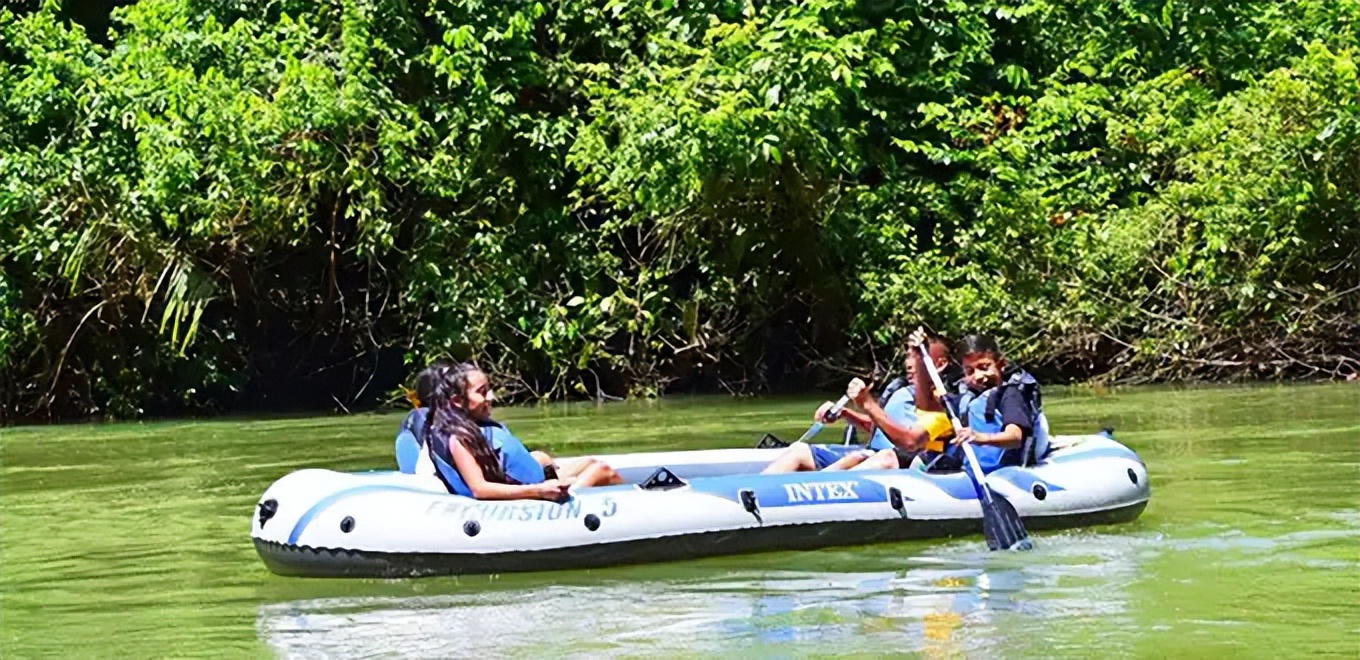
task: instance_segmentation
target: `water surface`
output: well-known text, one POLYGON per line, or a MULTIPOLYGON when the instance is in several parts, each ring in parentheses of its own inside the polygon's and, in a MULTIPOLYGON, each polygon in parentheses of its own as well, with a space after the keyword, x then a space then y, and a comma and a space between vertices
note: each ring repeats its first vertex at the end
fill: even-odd
MULTIPOLYGON (((301 466, 354 470, 389 466, 398 414, 303 419, 159 423, 0 429, 0 656, 7 658, 293 657, 298 658, 553 656, 787 657, 808 655, 899 656, 930 658, 1360 658, 1360 387, 1347 385, 1046 392, 1046 404, 1055 432, 1086 432, 1108 425, 1148 463, 1154 496, 1141 519, 1126 525, 1038 534, 1032 554, 988 553, 980 537, 800 552, 780 552, 604 570, 409 580, 311 580, 272 576, 260 565, 248 536, 252 505, 270 481, 301 466)), ((503 417, 525 442, 562 454, 750 445, 768 430, 789 439, 803 432, 817 400, 705 398, 603 406, 577 405, 503 411, 503 417)))

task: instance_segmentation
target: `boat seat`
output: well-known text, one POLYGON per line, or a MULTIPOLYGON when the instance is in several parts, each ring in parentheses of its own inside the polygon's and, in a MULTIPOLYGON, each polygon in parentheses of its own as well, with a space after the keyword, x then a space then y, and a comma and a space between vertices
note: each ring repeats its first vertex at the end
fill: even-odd
POLYGON ((408 431, 403 430, 396 436, 394 451, 399 471, 403 473, 414 474, 420 454, 420 445, 414 435, 408 431))

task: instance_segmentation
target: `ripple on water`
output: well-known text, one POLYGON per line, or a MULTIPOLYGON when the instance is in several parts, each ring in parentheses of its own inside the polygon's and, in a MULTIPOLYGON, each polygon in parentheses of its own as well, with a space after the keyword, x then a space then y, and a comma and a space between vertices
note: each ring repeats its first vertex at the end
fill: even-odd
MULTIPOLYGON (((818 570, 740 568, 677 579, 650 579, 544 586, 489 592, 421 596, 316 599, 266 605, 257 611, 257 632, 281 657, 479 655, 483 654, 642 655, 683 651, 692 655, 880 652, 887 647, 905 653, 974 655, 1027 649, 1040 653, 1076 654, 1098 641, 1111 657, 1135 657, 1139 635, 1192 630, 1198 638, 1213 638, 1210 629, 1237 629, 1254 623, 1247 609, 1224 610, 1218 617, 1188 616, 1172 623, 1137 616, 1139 591, 1160 584, 1169 589, 1166 575, 1149 582, 1148 565, 1197 552, 1223 557, 1222 571, 1269 564, 1331 570, 1356 568, 1357 561, 1310 559, 1297 553, 1353 540, 1360 528, 1336 530, 1299 530, 1263 537, 1232 529, 1193 538, 1168 538, 1160 532, 1074 531, 1040 536, 1034 553, 989 553, 979 540, 948 542, 897 556, 893 570, 866 570, 863 562, 818 565, 818 570)), ((1354 512, 1342 512, 1338 520, 1356 522, 1354 512)))
POLYGON ((648 580, 589 585, 561 585, 503 592, 406 597, 318 599, 266 605, 258 610, 257 627, 262 638, 283 657, 313 657, 340 652, 361 656, 388 652, 408 657, 455 652, 461 655, 555 652, 648 654, 683 650, 694 653, 767 652, 869 652, 891 647, 902 652, 926 652, 944 646, 965 654, 1006 645, 1015 620, 1106 619, 1106 624, 1129 609, 1125 586, 1137 576, 1137 546, 1123 536, 1087 534, 1078 545, 1060 535, 1044 538, 1039 551, 1025 555, 987 552, 981 541, 949 543, 904 558, 899 570, 877 571, 849 565, 816 571, 746 570, 719 572, 708 579, 648 580), (590 630, 590 643, 582 647, 581 630, 590 630))

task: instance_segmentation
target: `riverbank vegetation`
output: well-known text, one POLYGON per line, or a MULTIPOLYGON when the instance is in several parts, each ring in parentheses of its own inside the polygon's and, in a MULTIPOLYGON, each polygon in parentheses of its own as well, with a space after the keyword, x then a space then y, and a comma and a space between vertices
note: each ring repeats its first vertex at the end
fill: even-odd
POLYGON ((1052 379, 1160 380, 1348 377, 1360 370, 1360 3, 1355 0, 984 0, 633 1, 417 0, 154 0, 96 3, 73 16, 52 0, 0 8, 0 415, 6 420, 262 409, 371 406, 389 398, 413 366, 434 355, 476 356, 516 397, 643 396, 678 391, 749 392, 810 387, 869 363, 893 368, 903 332, 923 320, 947 334, 990 329, 1014 357, 1052 379))

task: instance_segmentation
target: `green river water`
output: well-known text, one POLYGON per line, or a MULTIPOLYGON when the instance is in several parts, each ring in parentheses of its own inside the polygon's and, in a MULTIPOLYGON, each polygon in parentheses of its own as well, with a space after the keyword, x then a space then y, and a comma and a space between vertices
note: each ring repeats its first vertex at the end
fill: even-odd
MULTIPOLYGON (((1148 464, 1154 495, 1141 519, 1123 526, 1037 534, 1032 553, 988 553, 981 537, 801 552, 783 552, 591 571, 383 581, 280 578, 265 571, 249 539, 249 517, 258 495, 276 478, 303 466, 353 470, 389 467, 398 414, 279 420, 239 420, 0 429, 0 658, 407 658, 569 656, 776 657, 836 655, 942 658, 1360 658, 1360 387, 1350 384, 1279 387, 1046 391, 1046 405, 1055 433, 1085 433, 1109 424, 1148 464)), ((596 406, 584 405, 504 410, 500 415, 523 440, 561 455, 749 445, 767 430, 789 439, 802 432, 817 400, 704 398, 596 406)))

